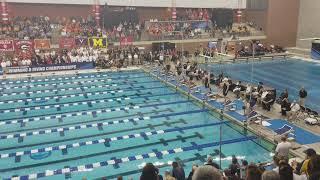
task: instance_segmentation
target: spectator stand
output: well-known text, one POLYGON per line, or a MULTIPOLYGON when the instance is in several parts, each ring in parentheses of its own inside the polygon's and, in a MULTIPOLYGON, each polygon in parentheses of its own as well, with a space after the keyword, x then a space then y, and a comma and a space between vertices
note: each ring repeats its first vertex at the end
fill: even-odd
POLYGON ((265 60, 277 60, 275 59, 283 60, 287 60, 290 55, 291 54, 283 53, 278 53, 274 54, 260 55, 254 57, 250 56, 246 57, 238 57, 233 59, 233 62, 240 61, 244 61, 248 62, 250 60, 256 60, 260 61, 265 60))
POLYGON ((200 64, 204 64, 219 63, 219 64, 228 63, 234 62, 233 57, 231 55, 219 53, 214 53, 214 56, 200 55, 200 58, 196 61, 200 64))
POLYGON ((210 37, 210 33, 209 33, 212 26, 212 25, 211 21, 201 20, 197 20, 175 21, 159 21, 155 19, 155 20, 146 21, 145 24, 145 28, 148 38, 148 40, 166 40, 183 39, 204 38, 208 38, 210 37))

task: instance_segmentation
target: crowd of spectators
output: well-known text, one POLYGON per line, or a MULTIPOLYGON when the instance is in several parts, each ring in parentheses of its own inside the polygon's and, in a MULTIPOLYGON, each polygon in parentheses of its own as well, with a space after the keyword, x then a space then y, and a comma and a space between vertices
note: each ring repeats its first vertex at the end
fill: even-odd
POLYGON ((156 19, 152 19, 146 23, 129 22, 125 21, 121 22, 117 25, 111 28, 106 28, 102 25, 98 27, 93 16, 89 15, 88 17, 59 17, 51 18, 47 16, 29 17, 16 17, 12 19, 9 24, 0 24, 0 37, 5 38, 14 38, 23 39, 27 37, 31 39, 35 39, 52 38, 56 31, 58 36, 64 36, 71 37, 80 36, 84 37, 99 36, 109 37, 110 41, 119 41, 121 37, 132 36, 137 41, 145 39, 147 40, 168 39, 199 38, 209 33, 209 36, 214 36, 220 34, 243 34, 250 35, 250 28, 254 28, 254 25, 250 26, 250 24, 240 25, 234 27, 222 28, 217 27, 214 22, 211 22, 210 14, 208 9, 187 9, 183 10, 177 11, 177 22, 170 21, 172 20, 166 21, 156 19))
POLYGON ((105 68, 117 67, 117 68, 129 66, 134 65, 141 65, 145 59, 145 52, 137 47, 133 46, 130 46, 126 47, 121 47, 123 48, 117 47, 111 48, 107 50, 107 52, 101 54, 98 58, 96 62, 98 67, 105 68))
POLYGON ((137 41, 141 40, 141 35, 143 27, 143 24, 124 21, 125 22, 120 22, 118 26, 113 26, 113 28, 107 28, 103 29, 102 27, 97 27, 96 22, 90 15, 87 19, 86 19, 79 17, 75 17, 68 19, 64 18, 62 22, 60 23, 62 28, 61 29, 61 35, 64 36, 71 36, 90 37, 94 36, 99 37, 108 37, 109 41, 119 41, 121 37, 126 37, 131 36, 137 41))
POLYGON ((107 30, 107 34, 110 40, 113 41, 119 41, 121 37, 126 37, 130 36, 134 38, 134 40, 139 41, 141 40, 142 32, 144 28, 144 24, 142 23, 138 23, 126 22, 126 21, 124 22, 119 24, 118 26, 114 26, 113 29, 111 29, 107 30))
MULTIPOLYGON (((117 67, 124 67, 134 65, 139 65, 147 63, 153 63, 156 61, 162 64, 167 60, 170 60, 175 61, 182 58, 183 53, 181 51, 169 50, 150 51, 148 52, 135 46, 128 46, 126 47, 114 47, 107 50, 107 52, 103 53, 102 52, 97 61, 97 65, 104 68, 117 67)), ((184 54, 185 56, 188 54, 184 54)))
POLYGON ((97 26, 96 22, 91 15, 86 18, 81 17, 77 17, 63 18, 59 19, 59 31, 61 34, 61 36, 69 36, 73 37, 76 36, 87 37, 96 36, 100 37, 101 36, 106 35, 106 32, 102 29, 98 27, 97 26))
POLYGON ((233 34, 237 34, 239 36, 244 36, 248 35, 246 36, 250 35, 250 31, 247 25, 245 24, 241 24, 237 26, 233 26, 231 29, 231 33, 233 34))
POLYGON ((267 46, 260 42, 255 42, 257 43, 245 44, 239 44, 236 51, 237 51, 236 53, 238 57, 245 57, 252 56, 253 54, 256 56, 268 54, 273 53, 284 53, 285 51, 285 49, 283 47, 275 45, 271 45, 267 46))
POLYGON ((207 32, 207 33, 211 30, 212 26, 210 19, 209 13, 207 9, 187 9, 184 11, 177 11, 177 17, 176 21, 160 21, 157 19, 151 19, 146 27, 147 32, 150 40, 165 39, 171 39, 194 38, 199 38, 202 33, 207 32))
MULTIPOLYGON (((194 164, 191 169, 190 173, 186 174, 183 166, 178 162, 171 162, 172 169, 166 171, 162 176, 157 167, 151 163, 147 163, 143 168, 141 173, 140 180, 320 180, 320 156, 312 149, 307 149, 304 153, 306 154, 306 158, 301 162, 293 161, 289 163, 288 158, 284 157, 274 156, 272 164, 260 163, 261 164, 250 163, 245 160, 238 160, 236 156, 233 156, 229 167, 223 170, 217 163, 213 161, 211 156, 208 156, 207 161, 204 165, 198 165, 194 164)), ((121 179, 122 177, 117 178, 121 179)))
POLYGON ((69 50, 65 49, 37 50, 30 52, 20 52, 23 54, 13 55, 6 55, 4 54, 0 55, 0 62, 2 67, 32 66, 48 65, 55 64, 62 64, 88 62, 94 62, 97 66, 102 68, 121 67, 125 67, 133 65, 140 65, 146 62, 153 62, 159 59, 163 61, 167 59, 176 60, 182 58, 182 52, 173 50, 165 50, 145 52, 144 48, 139 49, 137 46, 124 46, 126 47, 114 46, 116 47, 111 47, 106 50, 99 49, 86 47, 82 47, 74 48, 69 50))
POLYGON ((49 17, 45 16, 29 17, 22 17, 18 16, 18 17, 13 18, 9 24, 0 24, 0 37, 7 38, 7 37, 11 38, 15 38, 24 39, 25 37, 29 37, 30 39, 41 38, 51 38, 52 36, 52 27, 53 29, 55 23, 51 21, 49 17))
POLYGON ((65 64, 79 62, 95 62, 98 58, 101 52, 97 49, 79 47, 81 48, 77 48, 69 50, 64 49, 60 50, 36 50, 32 52, 22 52, 22 53, 26 54, 22 56, 19 54, 15 56, 4 55, 0 56, 0 61, 2 68, 6 67, 29 66, 38 66, 42 65, 61 64, 65 64))
POLYGON ((149 35, 150 40, 167 39, 182 39, 198 38, 202 36, 199 36, 206 32, 208 33, 210 31, 211 27, 210 22, 206 21, 192 22, 188 21, 182 22, 179 21, 175 22, 165 21, 161 22, 155 21, 151 21, 153 22, 149 22, 149 25, 146 30, 149 35))
POLYGON ((200 8, 201 9, 185 9, 183 13, 183 11, 178 12, 177 16, 178 20, 198 20, 207 21, 211 18, 210 17, 208 9, 204 9, 200 8))
POLYGON ((84 17, 56 17, 55 19, 51 19, 46 16, 41 16, 37 17, 17 17, 12 19, 9 24, 0 24, 0 37, 4 39, 5 38, 10 38, 25 39, 26 37, 30 39, 41 39, 52 38, 55 29, 57 31, 59 36, 70 37, 90 37, 94 36, 99 37, 109 37, 109 41, 119 41, 120 37, 124 37, 131 36, 137 41, 141 40, 141 35, 144 29, 144 24, 142 23, 122 22, 112 28, 109 29, 97 26, 96 22, 92 16, 84 17))

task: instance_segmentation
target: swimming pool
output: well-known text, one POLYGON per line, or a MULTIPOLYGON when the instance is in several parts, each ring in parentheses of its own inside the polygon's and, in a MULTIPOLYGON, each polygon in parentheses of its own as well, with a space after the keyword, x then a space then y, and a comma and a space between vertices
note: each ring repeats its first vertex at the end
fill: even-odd
MULTIPOLYGON (((276 88, 278 93, 280 93, 286 88, 288 89, 289 93, 290 100, 298 99, 298 93, 302 85, 308 92, 308 97, 306 100, 306 105, 311 108, 319 112, 320 112, 320 85, 319 81, 320 77, 320 63, 307 62, 305 61, 290 59, 286 60, 282 59, 271 60, 257 61, 253 63, 253 82, 255 83, 262 82, 266 85, 276 88)), ((217 74, 223 72, 234 79, 240 80, 246 82, 250 82, 251 78, 251 61, 248 62, 227 64, 205 65, 203 66, 213 72, 217 74)))
POLYGON ((141 169, 146 162, 151 162, 159 166, 161 173, 171 168, 169 164, 173 161, 180 161, 185 166, 187 174, 193 163, 203 164, 208 154, 212 155, 217 162, 219 162, 220 127, 222 129, 221 142, 222 167, 227 167, 233 154, 252 162, 260 162, 271 161, 270 150, 274 147, 262 139, 212 112, 145 73, 141 71, 126 71, 124 72, 109 72, 86 74, 8 80, 1 81, 0 108, 0 170, 1 178, 8 179, 32 179, 36 178, 53 179, 80 179, 84 177, 91 179, 105 177, 109 179, 113 179, 120 175, 138 180, 141 169))

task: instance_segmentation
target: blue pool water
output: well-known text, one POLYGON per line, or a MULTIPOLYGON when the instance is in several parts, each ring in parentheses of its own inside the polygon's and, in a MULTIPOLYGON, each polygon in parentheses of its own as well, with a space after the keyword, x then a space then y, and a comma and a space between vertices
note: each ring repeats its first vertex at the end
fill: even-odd
POLYGON ((0 170, 1 178, 8 179, 15 177, 22 179, 40 178, 49 179, 80 179, 84 177, 91 179, 105 177, 112 180, 121 174, 128 178, 138 179, 141 169, 145 163, 151 162, 160 167, 160 172, 170 169, 170 162, 176 160, 186 167, 186 172, 190 171, 192 164, 203 164, 208 154, 211 154, 219 164, 220 127, 222 131, 221 140, 222 166, 227 167, 233 154, 252 162, 261 162, 270 161, 270 150, 274 147, 250 132, 245 132, 242 128, 196 104, 195 102, 150 76, 140 71, 127 71, 125 72, 103 73, 45 77, 24 79, 4 80, 0 82, 0 117, 0 170))
MULTIPOLYGON (((288 89, 290 98, 291 100, 298 99, 298 93, 301 86, 304 86, 308 93, 308 97, 306 100, 306 105, 311 108, 319 112, 320 112, 320 63, 305 62, 305 61, 291 59, 287 60, 276 59, 272 61, 253 62, 253 82, 255 83, 262 82, 266 85, 276 88, 278 92, 282 92, 286 88, 288 89)), ((216 74, 223 72, 234 79, 240 80, 246 82, 251 82, 251 62, 248 63, 241 63, 212 65, 208 65, 205 67, 211 71, 216 72, 216 74)))

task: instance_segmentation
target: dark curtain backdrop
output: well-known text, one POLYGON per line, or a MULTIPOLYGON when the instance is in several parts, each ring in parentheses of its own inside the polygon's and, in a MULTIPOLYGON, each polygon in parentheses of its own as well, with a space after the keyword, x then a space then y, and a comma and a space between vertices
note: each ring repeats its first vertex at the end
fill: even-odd
POLYGON ((156 51, 167 50, 174 50, 175 48, 175 43, 165 42, 161 42, 163 43, 152 43, 152 51, 156 51))
POLYGON ((117 26, 121 23, 125 22, 125 20, 128 24, 130 22, 134 24, 139 22, 138 14, 136 10, 134 9, 126 9, 124 8, 120 9, 118 8, 115 10, 112 9, 107 6, 105 6, 104 11, 104 16, 103 20, 104 22, 104 26, 107 28, 113 28, 113 26, 117 26))
POLYGON ((217 26, 221 28, 231 27, 233 23, 233 10, 231 9, 213 9, 212 12, 212 19, 211 19, 214 24, 215 22, 217 26))

